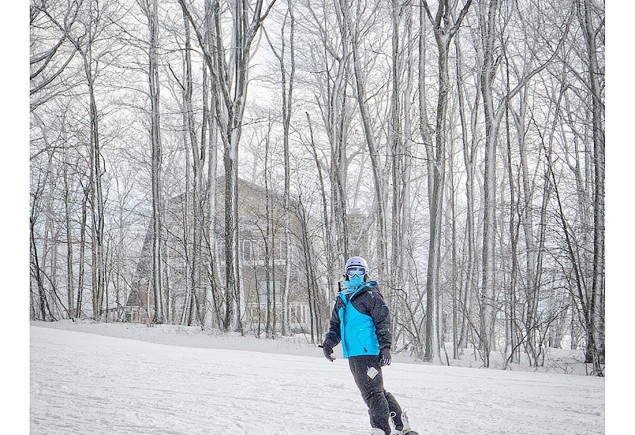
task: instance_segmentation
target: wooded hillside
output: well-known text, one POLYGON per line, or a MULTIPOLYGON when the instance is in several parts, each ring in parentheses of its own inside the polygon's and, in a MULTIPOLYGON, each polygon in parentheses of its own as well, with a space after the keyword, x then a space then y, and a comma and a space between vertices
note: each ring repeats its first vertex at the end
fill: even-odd
POLYGON ((30 0, 30 294, 32 319, 104 318, 109 309, 124 306, 131 291, 147 230, 151 227, 153 322, 186 321, 225 330, 244 331, 241 297, 242 246, 238 208, 238 183, 241 178, 283 198, 282 215, 265 214, 286 229, 273 237, 263 225, 267 264, 274 264, 276 245, 284 246, 284 275, 281 281, 282 320, 267 335, 290 334, 287 306, 293 273, 303 270, 315 341, 320 341, 344 262, 351 255, 364 255, 392 310, 395 350, 446 364, 468 347, 476 349, 485 367, 492 351, 502 351, 510 364, 524 359, 540 367, 547 347, 584 348, 591 373, 603 376, 605 347, 605 36, 604 3, 593 0, 446 1, 346 0, 30 0), (184 246, 187 289, 171 288, 168 237, 184 246), (167 200, 185 194, 182 233, 169 234, 164 223, 167 200), (195 299, 177 310, 198 309, 198 315, 167 317, 168 301, 175 290, 191 291, 195 299), (223 216, 214 215, 218 180, 223 180, 223 216), (216 291, 222 303, 222 316, 212 314, 209 291, 216 291), (223 222, 221 235, 214 231, 214 218, 223 222), (299 235, 289 221, 301 221, 299 235))

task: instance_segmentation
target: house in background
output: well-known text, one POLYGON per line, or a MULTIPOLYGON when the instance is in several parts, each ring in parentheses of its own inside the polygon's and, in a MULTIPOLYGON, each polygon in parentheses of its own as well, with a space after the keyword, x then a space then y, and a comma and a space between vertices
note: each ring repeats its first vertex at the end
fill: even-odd
MULTIPOLYGON (((209 207, 202 203, 203 216, 201 225, 214 227, 213 239, 201 236, 198 250, 193 244, 192 199, 183 193, 167 201, 163 217, 164 239, 163 254, 163 300, 168 322, 179 324, 200 324, 204 318, 211 319, 212 325, 218 327, 225 313, 223 292, 225 287, 224 234, 224 177, 219 177, 216 184, 216 204, 213 215, 209 207), (197 271, 192 271, 190 259, 195 251, 199 259, 197 271), (205 313, 204 308, 212 312, 205 313)), ((238 180, 239 261, 241 297, 240 305, 241 321, 244 331, 265 332, 268 311, 276 316, 269 319, 279 331, 282 323, 282 295, 286 273, 285 255, 286 251, 283 206, 283 196, 244 180, 238 180)), ((302 233, 302 227, 296 214, 290 211, 291 267, 288 303, 288 318, 292 332, 307 332, 310 326, 310 309, 305 260, 299 238, 302 233)), ((154 298, 151 290, 152 258, 152 236, 150 227, 146 235, 131 292, 128 296, 122 321, 147 322, 154 313, 154 298)), ((326 296, 313 306, 329 305, 326 296)))

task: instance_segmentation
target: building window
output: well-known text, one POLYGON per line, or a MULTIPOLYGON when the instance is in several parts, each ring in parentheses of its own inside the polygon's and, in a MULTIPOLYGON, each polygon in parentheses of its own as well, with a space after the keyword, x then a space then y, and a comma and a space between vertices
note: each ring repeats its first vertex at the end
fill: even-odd
MULTIPOLYGON (((265 249, 265 244, 263 240, 259 239, 245 239, 238 241, 239 251, 240 257, 244 265, 250 265, 263 266, 266 260, 265 249)), ((286 244, 282 241, 275 240, 274 244, 269 244, 268 248, 269 252, 269 261, 278 265, 286 259, 286 244)), ((224 261, 225 255, 225 244, 223 238, 218 238, 215 242, 215 251, 221 261, 224 261)), ((291 245, 290 257, 293 261, 294 256, 297 256, 298 251, 296 245, 291 245)))
POLYGON ((276 260, 284 260, 286 257, 286 245, 283 243, 279 243, 276 250, 277 256, 276 260))
MULTIPOLYGON (((274 281, 269 281, 269 290, 271 293, 271 300, 273 304, 274 299, 273 297, 275 291, 275 302, 277 307, 281 307, 282 303, 282 291, 281 282, 278 280, 274 281)), ((258 292, 259 300, 260 304, 266 304, 267 300, 267 281, 262 281, 258 283, 258 292)))
POLYGON ((253 248, 252 241, 250 240, 244 240, 242 243, 242 247, 243 261, 248 262, 252 261, 253 253, 253 248))

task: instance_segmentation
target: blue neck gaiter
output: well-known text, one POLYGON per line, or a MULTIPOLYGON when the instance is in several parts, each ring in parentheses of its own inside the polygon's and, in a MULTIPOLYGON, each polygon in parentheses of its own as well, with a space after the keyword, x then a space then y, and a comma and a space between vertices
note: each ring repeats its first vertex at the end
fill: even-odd
POLYGON ((343 287, 345 288, 341 291, 345 294, 350 294, 355 292, 358 288, 364 284, 364 280, 363 276, 362 276, 355 275, 351 277, 350 276, 348 280, 343 282, 343 287))

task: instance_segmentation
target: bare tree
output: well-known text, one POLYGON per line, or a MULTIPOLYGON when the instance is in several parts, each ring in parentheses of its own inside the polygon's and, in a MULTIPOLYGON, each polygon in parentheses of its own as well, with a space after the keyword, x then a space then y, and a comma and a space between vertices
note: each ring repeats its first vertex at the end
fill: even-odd
POLYGON ((248 3, 239 0, 233 4, 232 13, 233 17, 231 33, 232 43, 231 64, 227 62, 221 22, 221 8, 218 0, 212 2, 211 15, 214 22, 212 38, 214 42, 213 50, 209 50, 199 24, 195 19, 190 5, 184 0, 178 0, 184 13, 195 29, 199 45, 202 50, 214 82, 219 86, 212 91, 221 94, 221 99, 216 100, 214 110, 217 121, 220 127, 221 139, 224 145, 225 187, 225 257, 226 311, 223 326, 227 330, 241 331, 240 299, 240 280, 238 232, 238 211, 237 207, 238 191, 238 150, 247 95, 249 64, 253 42, 262 23, 275 3, 273 0, 263 12, 263 0, 258 0, 254 6, 250 17, 248 3))
POLYGON ((336 265, 343 263, 350 254, 347 194, 347 174, 349 158, 347 155, 350 148, 347 143, 352 115, 351 100, 348 94, 348 83, 351 77, 350 65, 351 55, 349 44, 350 35, 343 28, 340 17, 333 21, 331 6, 338 18, 338 3, 324 1, 320 2, 321 11, 310 2, 306 6, 310 19, 308 26, 318 31, 310 33, 311 42, 316 40, 316 44, 308 43, 311 62, 320 73, 315 74, 317 88, 314 92, 317 109, 320 113, 330 148, 330 161, 328 165, 330 193, 330 212, 325 219, 327 254, 327 272, 329 276, 329 288, 333 288, 336 265))
POLYGON ((598 7, 590 0, 586 0, 577 3, 577 12, 586 43, 589 79, 589 90, 591 101, 593 144, 594 191, 593 196, 593 276, 590 301, 588 310, 587 353, 587 362, 593 362, 594 370, 600 374, 604 371, 600 368, 604 362, 604 297, 605 243, 604 233, 605 229, 605 189, 604 185, 605 173, 605 145, 604 122, 604 106, 601 80, 603 76, 603 69, 600 65, 597 39, 599 35, 603 35, 603 20, 597 24, 593 18, 598 15, 598 7))
POLYGON ((374 184, 376 216, 378 225, 377 242, 377 275, 380 280, 389 275, 386 273, 388 256, 386 221, 386 202, 384 177, 375 130, 369 107, 369 99, 366 90, 366 76, 362 66, 361 54, 359 46, 361 37, 360 29, 363 24, 361 21, 360 8, 355 8, 347 1, 343 1, 336 8, 341 35, 345 35, 350 45, 350 51, 353 62, 356 90, 356 96, 366 142, 371 161, 374 184), (356 16, 352 15, 355 10, 356 16))
POLYGON ((291 251, 290 206, 290 184, 291 180, 290 165, 290 152, 289 148, 291 117, 293 104, 293 91, 295 71, 295 18, 292 0, 288 0, 286 13, 282 24, 280 39, 281 43, 280 52, 278 52, 264 31, 272 51, 279 62, 280 68, 282 99, 283 154, 284 166, 284 202, 283 206, 285 235, 285 280, 282 297, 282 335, 289 335, 289 292, 291 272, 291 251), (285 55, 286 43, 285 30, 288 16, 289 23, 289 49, 290 65, 287 66, 285 55))
POLYGON ((428 171, 433 174, 429 197, 430 205, 430 233, 428 255, 428 268, 426 285, 427 299, 426 317, 427 315, 425 356, 426 360, 431 361, 438 357, 440 352, 440 324, 438 304, 439 298, 439 279, 441 251, 441 238, 444 194, 446 151, 446 124, 448 101, 448 95, 450 90, 448 53, 452 39, 458 31, 471 5, 471 0, 466 2, 460 12, 458 18, 454 19, 453 12, 448 1, 440 1, 434 18, 429 8, 428 3, 424 0, 422 4, 427 16, 431 23, 437 46, 439 61, 439 87, 437 100, 435 145, 433 150, 431 144, 427 147, 428 171))
POLYGON ((165 313, 163 305, 163 287, 162 283, 163 275, 162 269, 163 265, 162 256, 162 224, 161 173, 162 159, 160 113, 160 83, 158 61, 159 35, 158 8, 157 0, 137 0, 147 20, 149 33, 148 64, 148 78, 150 101, 150 130, 152 197, 152 289, 154 300, 153 322, 162 324, 165 320, 165 313))
POLYGON ((545 363, 545 346, 562 346, 570 333, 573 348, 585 347, 589 370, 601 376, 604 369, 604 173, 604 5, 594 0, 546 1, 383 2, 376 0, 289 0, 272 14, 276 1, 181 0, 159 5, 159 0, 31 1, 31 317, 45 320, 91 316, 97 319, 120 318, 123 296, 143 294, 149 322, 180 322, 235 331, 252 330, 267 337, 291 333, 290 299, 299 294, 308 305, 307 332, 319 340, 341 263, 354 252, 367 256, 392 308, 395 349, 431 360, 452 362, 443 343, 453 341, 452 357, 461 359, 469 344, 485 366, 493 365, 492 352, 501 353, 504 369, 528 360, 535 367, 545 363), (252 160, 251 181, 264 185, 262 217, 238 215, 239 177, 252 160), (258 300, 258 325, 249 323, 244 304, 258 300), (307 272, 300 291, 293 288, 292 267, 301 267, 307 272), (240 281, 249 275, 258 282, 256 296, 240 281), (256 269, 256 249, 264 256, 264 273, 256 269), (259 92, 279 96, 263 103, 259 92), (222 169, 217 153, 222 143, 222 169))
POLYGON ((78 51, 77 46, 70 41, 69 36, 81 10, 84 1, 72 2, 67 9, 58 1, 33 0, 30 5, 31 49, 30 65, 31 69, 30 80, 30 108, 32 112, 40 106, 60 95, 66 87, 62 85, 51 87, 57 79, 61 77, 73 60, 78 51), (45 44, 51 37, 50 32, 55 35, 54 42, 44 48, 41 47, 40 37, 45 44))

